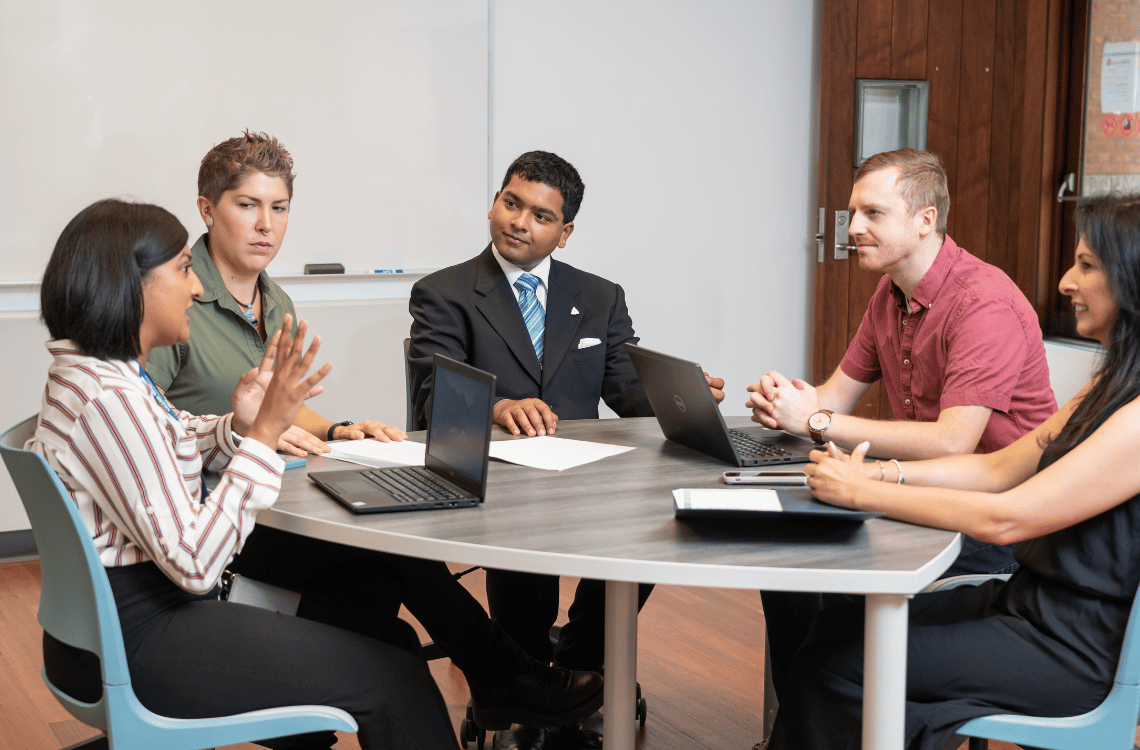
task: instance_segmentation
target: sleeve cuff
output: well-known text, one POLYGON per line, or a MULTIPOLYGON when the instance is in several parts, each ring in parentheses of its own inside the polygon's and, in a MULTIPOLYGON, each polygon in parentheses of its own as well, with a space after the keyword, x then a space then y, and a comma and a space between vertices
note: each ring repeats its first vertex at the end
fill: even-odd
POLYGON ((939 402, 940 410, 958 406, 981 406, 1001 412, 1008 412, 1011 404, 1011 398, 1007 395, 998 393, 981 391, 959 391, 941 395, 939 402))

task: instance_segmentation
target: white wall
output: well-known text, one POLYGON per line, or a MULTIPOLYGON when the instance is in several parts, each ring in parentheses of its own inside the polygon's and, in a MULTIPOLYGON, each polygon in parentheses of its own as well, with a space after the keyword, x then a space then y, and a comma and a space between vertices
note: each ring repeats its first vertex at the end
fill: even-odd
POLYGON ((1051 384, 1059 407, 1064 405, 1070 399, 1090 380, 1092 373, 1099 362, 1098 358, 1103 351, 1096 344, 1080 342, 1046 341, 1045 347, 1050 373, 1051 384))
MULTIPOLYGON (((490 196, 510 161, 526 149, 557 151, 576 165, 588 187, 573 237, 558 258, 622 283, 643 344, 698 361, 727 380, 726 414, 745 413, 743 388, 767 368, 797 375, 810 372, 811 304, 818 107, 820 0, 804 3, 764 0, 578 2, 490 0, 490 196)), ((406 295, 410 284, 404 280, 340 285, 310 280, 285 284, 323 337, 335 371, 314 408, 333 419, 375 418, 402 426, 404 381, 399 345, 407 330, 406 295), (393 299, 356 305, 345 299, 393 299)), ((34 313, 26 313, 17 325, 0 316, 0 339, 16 357, 0 415, 4 427, 38 410, 47 358, 34 313)), ((0 478, 0 531, 24 529, 28 525, 6 475, 0 478)), ((34 309, 35 291, 0 287, 0 310, 34 309)), ((472 256, 488 241, 485 230, 457 253, 457 259, 472 256)), ((305 190, 328 192, 335 186, 313 184, 305 190)))
POLYGON ((814 215, 817 173, 820 2, 790 3, 783 0, 718 0, 714 2, 493 0, 491 4, 491 178, 496 189, 510 160, 527 149, 554 150, 577 166, 587 187, 573 236, 555 257, 618 282, 625 288, 635 328, 646 346, 697 361, 727 381, 726 414, 743 414, 744 388, 768 368, 797 376, 810 372, 814 215))

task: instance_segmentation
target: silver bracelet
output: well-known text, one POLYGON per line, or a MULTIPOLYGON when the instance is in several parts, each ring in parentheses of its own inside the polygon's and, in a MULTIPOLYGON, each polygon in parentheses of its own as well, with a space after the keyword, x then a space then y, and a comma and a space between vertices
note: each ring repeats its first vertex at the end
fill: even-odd
POLYGON ((876 461, 879 467, 880 471, 880 482, 885 482, 885 468, 882 461, 876 461))
POLYGON ((901 465, 897 459, 888 459, 893 463, 894 463, 898 471, 898 477, 897 484, 901 485, 904 484, 904 479, 903 474, 901 469, 901 465))

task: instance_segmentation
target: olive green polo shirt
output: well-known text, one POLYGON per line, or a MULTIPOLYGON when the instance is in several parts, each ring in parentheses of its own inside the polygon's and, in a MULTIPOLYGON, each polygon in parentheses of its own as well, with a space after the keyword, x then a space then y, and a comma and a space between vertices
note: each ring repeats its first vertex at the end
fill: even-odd
MULTIPOLYGON (((245 319, 241 307, 226 288, 220 275, 207 250, 208 235, 202 235, 192 248, 192 267, 205 291, 190 310, 190 338, 189 343, 154 349, 148 355, 146 369, 176 408, 198 415, 222 415, 232 411, 231 394, 241 376, 260 363, 267 347, 256 328, 245 319)), ((294 305, 288 295, 262 271, 258 279, 266 331, 272 333, 281 327, 285 315, 290 314, 296 322, 294 305)))

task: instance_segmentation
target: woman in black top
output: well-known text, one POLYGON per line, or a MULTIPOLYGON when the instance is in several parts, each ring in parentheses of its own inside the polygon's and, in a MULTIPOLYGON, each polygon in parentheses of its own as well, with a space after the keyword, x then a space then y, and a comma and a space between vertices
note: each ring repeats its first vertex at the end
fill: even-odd
MULTIPOLYGON (((1010 580, 916 596, 911 606, 907 658, 906 747, 934 750, 953 744, 955 730, 972 717, 1010 712, 1048 716, 1078 715, 1099 705, 1111 686, 1131 605, 1140 577, 1140 404, 1140 196, 1094 198, 1076 209, 1080 239, 1074 265, 1061 280, 1059 291, 1072 299, 1079 334, 1100 341, 1107 351, 1093 379, 1054 416, 1010 446, 996 453, 911 462, 863 462, 870 445, 863 443, 848 456, 832 446, 813 455, 808 482, 816 498, 844 507, 882 511, 894 519, 965 532, 978 539, 1013 545, 1020 567, 1010 580)), ((791 689, 782 698, 770 748, 857 748, 861 736, 863 660, 861 604, 822 613, 795 659, 791 689)))

